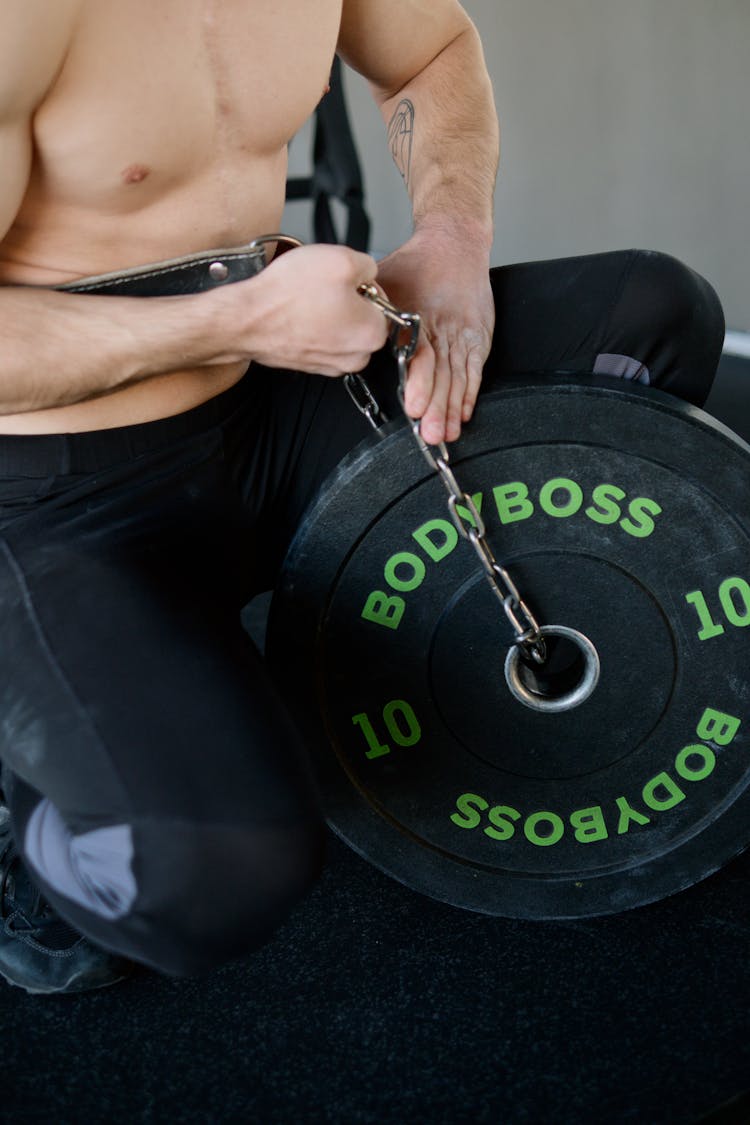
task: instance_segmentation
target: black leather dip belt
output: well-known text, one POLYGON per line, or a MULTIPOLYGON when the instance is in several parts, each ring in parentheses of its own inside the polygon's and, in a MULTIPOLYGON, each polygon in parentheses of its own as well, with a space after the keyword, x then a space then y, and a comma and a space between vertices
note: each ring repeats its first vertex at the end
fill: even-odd
POLYGON ((281 243, 284 250, 301 245, 298 239, 280 234, 262 236, 243 246, 212 250, 166 260, 148 265, 86 277, 54 287, 59 291, 108 295, 147 297, 158 296, 178 296, 199 293, 227 284, 245 280, 257 275, 268 263, 267 247, 281 243))

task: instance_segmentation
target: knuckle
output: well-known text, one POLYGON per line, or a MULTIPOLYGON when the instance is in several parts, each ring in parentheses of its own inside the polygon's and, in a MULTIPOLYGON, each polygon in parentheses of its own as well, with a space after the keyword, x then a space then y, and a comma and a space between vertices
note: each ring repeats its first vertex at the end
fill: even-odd
POLYGON ((381 318, 381 322, 374 325, 371 337, 373 351, 379 349, 384 345, 388 338, 389 333, 384 318, 381 318))
POLYGON ((346 368, 347 371, 360 372, 368 365, 371 353, 367 352, 358 352, 360 353, 355 353, 348 357, 348 362, 346 368))
POLYGON ((373 259, 365 254, 346 247, 338 247, 344 252, 341 257, 341 264, 350 280, 358 282, 364 278, 375 275, 377 267, 373 259))
POLYGON ((323 244, 316 246, 317 260, 316 264, 326 273, 329 279, 344 282, 349 282, 353 276, 354 271, 350 256, 352 252, 346 247, 323 244))

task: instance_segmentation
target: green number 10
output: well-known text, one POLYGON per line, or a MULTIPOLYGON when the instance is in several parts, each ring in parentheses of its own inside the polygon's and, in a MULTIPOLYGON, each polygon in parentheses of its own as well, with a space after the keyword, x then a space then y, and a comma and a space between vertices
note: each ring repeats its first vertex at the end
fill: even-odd
MULTIPOLYGON (((743 627, 750 625, 750 584, 742 578, 734 576, 724 580, 719 587, 718 596, 725 617, 728 623, 734 626, 743 627)), ((715 621, 703 593, 697 590, 685 595, 685 600, 694 606, 699 618, 700 628, 697 635, 700 640, 709 639, 723 634, 725 630, 723 625, 715 621)))
MULTIPOLYGON (((421 727, 411 706, 405 700, 393 700, 383 707, 382 717, 389 736, 396 745, 402 747, 411 747, 421 739, 421 727)), ((367 759, 374 759, 390 753, 391 749, 389 745, 381 743, 367 713, 360 713, 352 717, 352 723, 361 728, 369 748, 366 754, 367 759)))

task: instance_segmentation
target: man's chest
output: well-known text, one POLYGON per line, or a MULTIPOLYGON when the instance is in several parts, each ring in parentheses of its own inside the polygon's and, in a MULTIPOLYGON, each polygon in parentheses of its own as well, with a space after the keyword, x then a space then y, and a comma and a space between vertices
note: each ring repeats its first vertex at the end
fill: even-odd
POLYGON ((120 196, 123 186, 149 180, 149 187, 159 192, 187 183, 212 168, 220 176, 225 169, 277 155, 313 110, 325 88, 338 33, 342 0, 151 0, 89 0, 83 6, 74 41, 56 83, 35 119, 35 135, 47 188, 61 201, 67 194, 79 204, 89 191, 93 202, 102 202, 110 191, 120 196))

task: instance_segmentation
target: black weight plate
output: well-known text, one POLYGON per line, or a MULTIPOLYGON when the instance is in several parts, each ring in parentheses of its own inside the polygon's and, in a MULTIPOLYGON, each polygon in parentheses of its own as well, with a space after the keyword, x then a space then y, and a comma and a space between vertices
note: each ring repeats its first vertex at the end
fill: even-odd
POLYGON ((664 897, 700 880, 740 851, 750 839, 747 720, 750 702, 750 447, 703 413, 659 392, 598 379, 544 379, 518 382, 482 399, 475 420, 452 450, 452 464, 461 485, 478 500, 494 553, 508 568, 540 622, 577 628, 593 641, 601 659, 601 678, 592 696, 575 710, 549 714, 530 710, 510 695, 502 668, 513 634, 470 546, 452 530, 443 487, 402 426, 361 446, 333 476, 296 536, 272 605, 267 645, 269 663, 309 734, 329 823, 352 847, 385 871, 421 892, 472 910, 523 918, 574 917, 617 912, 664 897))

